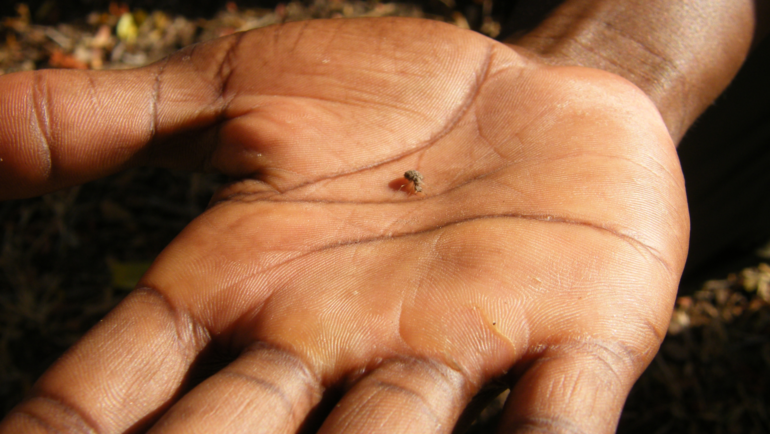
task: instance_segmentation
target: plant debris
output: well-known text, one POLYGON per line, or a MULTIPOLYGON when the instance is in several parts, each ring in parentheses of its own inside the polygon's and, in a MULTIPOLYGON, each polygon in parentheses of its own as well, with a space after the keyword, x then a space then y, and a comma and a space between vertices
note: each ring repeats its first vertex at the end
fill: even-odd
POLYGON ((723 279, 707 281, 694 295, 680 296, 677 300, 667 337, 654 361, 634 387, 625 408, 619 432, 652 433, 770 433, 770 290, 770 266, 764 262, 723 279))
POLYGON ((416 193, 422 192, 422 189, 424 185, 424 177, 419 171, 415 170, 410 170, 404 173, 404 178, 409 181, 412 185, 412 190, 416 193))
MULTIPOLYGON (((239 8, 232 0, 211 19, 192 19, 158 10, 150 12, 140 9, 132 10, 118 3, 112 3, 107 11, 90 13, 81 21, 48 26, 32 24, 30 8, 23 3, 16 6, 17 16, 3 19, 2 26, 5 42, 0 48, 0 74, 42 68, 117 69, 141 66, 159 60, 185 46, 234 33, 286 22, 323 18, 380 17, 392 16, 436 19, 449 22, 464 28, 471 28, 465 16, 457 10, 448 16, 426 14, 419 5, 406 3, 385 3, 377 1, 362 1, 318 0, 308 4, 296 1, 278 4, 275 8, 239 8)), ((479 31, 494 38, 500 31, 500 24, 491 17, 491 0, 481 1, 484 16, 479 31)))

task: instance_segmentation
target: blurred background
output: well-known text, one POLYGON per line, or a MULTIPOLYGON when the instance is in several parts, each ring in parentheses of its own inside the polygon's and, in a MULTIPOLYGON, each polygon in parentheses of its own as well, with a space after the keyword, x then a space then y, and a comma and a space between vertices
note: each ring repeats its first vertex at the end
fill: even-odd
MULTIPOLYGON (((62 353, 127 294, 160 251, 205 208, 213 192, 228 180, 217 174, 186 173, 141 168, 37 198, 0 203, 0 409, 3 415, 22 399, 39 375, 62 353)), ((132 68, 156 61, 186 45, 244 30, 290 21, 318 18, 406 16, 440 20, 496 38, 514 20, 521 26, 538 18, 534 16, 515 16, 516 1, 488 0, 429 0, 394 3, 375 1, 322 0, 290 2, 263 1, 149 0, 118 2, 103 0, 38 0, 23 2, 3 1, 0 5, 0 74, 45 68, 99 69, 132 68)), ((690 276, 680 292, 668 336, 659 354, 632 391, 621 419, 620 433, 770 433, 770 265, 770 245, 741 254, 741 262, 725 260, 703 273, 690 276)), ((501 397, 482 415, 473 432, 490 432, 501 397)))

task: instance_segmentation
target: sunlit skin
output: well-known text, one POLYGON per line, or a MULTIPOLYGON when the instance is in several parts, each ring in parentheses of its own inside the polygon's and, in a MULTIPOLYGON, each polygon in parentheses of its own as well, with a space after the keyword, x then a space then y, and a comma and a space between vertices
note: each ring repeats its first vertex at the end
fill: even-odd
POLYGON ((688 246, 688 212, 675 146, 655 105, 633 84, 615 75, 590 68, 549 66, 489 38, 440 23, 406 19, 307 21, 251 31, 187 48, 166 61, 133 71, 21 73, 0 77, 0 135, 0 183, 15 186, 5 197, 30 196, 140 164, 219 171, 240 179, 219 191, 208 210, 195 220, 160 254, 135 291, 45 373, 29 398, 2 421, 1 433, 87 428, 102 432, 122 432, 152 428, 150 432, 296 432, 304 422, 323 433, 426 432, 449 433, 470 400, 488 382, 499 379, 513 386, 501 430, 613 433, 628 390, 655 354, 665 333, 688 246), (414 196, 390 187, 406 168, 419 168, 431 186, 414 196), (340 401, 325 414, 307 417, 325 398, 340 401))

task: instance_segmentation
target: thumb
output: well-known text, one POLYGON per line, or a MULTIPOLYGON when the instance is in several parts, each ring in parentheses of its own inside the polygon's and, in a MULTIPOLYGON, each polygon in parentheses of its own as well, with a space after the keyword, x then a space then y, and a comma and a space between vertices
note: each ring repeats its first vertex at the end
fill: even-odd
POLYGON ((0 186, 0 200, 33 196, 85 182, 140 164, 179 168, 201 168, 214 143, 216 122, 223 110, 222 95, 223 72, 220 68, 235 39, 230 37, 186 49, 161 62, 139 69, 119 71, 86 71, 46 70, 0 75, 0 186))

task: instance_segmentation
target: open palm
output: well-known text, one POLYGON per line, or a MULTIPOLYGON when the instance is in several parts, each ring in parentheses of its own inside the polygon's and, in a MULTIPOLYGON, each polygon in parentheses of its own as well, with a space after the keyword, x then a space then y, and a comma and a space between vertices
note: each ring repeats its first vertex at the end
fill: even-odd
MULTIPOLYGON (((137 71, 66 76, 70 87, 104 85, 105 93, 128 103, 119 111, 128 142, 99 153, 79 152, 77 139, 61 140, 59 179, 36 178, 32 162, 13 176, 40 180, 29 191, 43 190, 51 183, 73 183, 136 163, 217 170, 241 179, 219 192, 206 212, 190 224, 160 256, 132 294, 42 377, 33 396, 5 420, 3 433, 34 426, 86 426, 105 433, 151 428, 163 432, 293 432, 320 427, 321 432, 450 432, 471 399, 486 384, 497 379, 513 385, 503 424, 512 432, 612 432, 630 386, 653 357, 665 333, 687 246, 688 220, 683 182, 674 147, 655 107, 636 87, 613 75, 583 68, 545 66, 485 37, 438 23, 401 19, 308 21, 248 32, 188 48, 164 62, 137 71), (413 168, 423 173, 426 186, 418 194, 401 176, 413 168)), ((106 134, 116 128, 97 118, 78 128, 106 134)))

